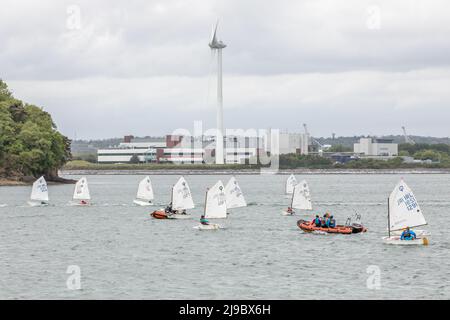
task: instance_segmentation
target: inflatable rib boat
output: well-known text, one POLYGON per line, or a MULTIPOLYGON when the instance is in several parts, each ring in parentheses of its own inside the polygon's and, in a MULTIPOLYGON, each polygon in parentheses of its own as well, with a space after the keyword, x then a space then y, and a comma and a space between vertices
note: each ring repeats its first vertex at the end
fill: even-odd
POLYGON ((354 223, 348 226, 338 225, 334 228, 332 228, 316 227, 312 222, 303 220, 298 220, 297 223, 298 227, 305 232, 317 232, 321 233, 342 234, 351 234, 365 232, 367 231, 367 228, 366 228, 360 224, 354 223))

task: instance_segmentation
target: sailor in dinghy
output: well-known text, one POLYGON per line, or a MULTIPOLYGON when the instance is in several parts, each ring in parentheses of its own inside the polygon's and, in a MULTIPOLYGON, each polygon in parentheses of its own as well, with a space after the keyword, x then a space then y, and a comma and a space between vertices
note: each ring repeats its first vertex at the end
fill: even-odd
POLYGON ((294 215, 295 213, 293 209, 306 210, 312 210, 312 205, 309 187, 306 181, 302 180, 300 183, 295 186, 292 195, 291 199, 291 203, 287 210, 282 212, 283 215, 294 215))
POLYGON ((227 212, 226 195, 225 195, 223 183, 219 180, 214 186, 206 191, 204 215, 203 214, 200 220, 200 225, 194 227, 195 229, 202 230, 214 230, 223 229, 223 227, 218 224, 214 223, 210 223, 207 219, 212 219, 227 218, 227 212))
MULTIPOLYGON (((235 177, 231 177, 226 186, 225 187, 225 191, 226 203, 227 209, 231 209, 245 207, 247 206, 247 204, 241 189, 235 177)), ((229 212, 226 213, 229 214, 229 212)))
POLYGON ((91 200, 87 179, 86 177, 81 177, 77 182, 74 189, 73 200, 72 205, 86 206, 91 204, 88 202, 91 200))
POLYGON ((133 202, 138 205, 141 206, 151 206, 153 205, 152 201, 154 198, 154 196, 151 181, 149 176, 148 176, 141 180, 139 184, 136 198, 133 202))
POLYGON ((157 219, 190 219, 191 215, 187 214, 185 210, 192 209, 195 207, 190 189, 188 184, 184 177, 180 177, 180 178, 177 182, 172 188, 170 205, 164 209, 160 209, 155 211, 151 213, 151 216, 157 219))
POLYGON ((47 184, 45 178, 42 176, 34 182, 32 188, 31 196, 30 197, 30 201, 27 203, 31 206, 47 206, 49 205, 48 201, 49 201, 48 189, 47 184))
POLYGON ((421 234, 425 233, 421 231, 420 236, 418 232, 411 232, 411 229, 417 227, 426 225, 427 223, 423 215, 419 205, 412 191, 402 179, 396 186, 388 198, 388 237, 383 237, 384 243, 398 245, 429 245, 429 239, 421 234), (391 231, 396 231, 397 234, 393 235, 391 231), (403 232, 399 236, 398 232, 403 232))

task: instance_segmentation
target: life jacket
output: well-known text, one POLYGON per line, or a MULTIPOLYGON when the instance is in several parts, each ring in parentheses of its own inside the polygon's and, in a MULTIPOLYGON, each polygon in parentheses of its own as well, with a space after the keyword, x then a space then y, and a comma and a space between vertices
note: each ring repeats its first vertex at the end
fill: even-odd
POLYGON ((329 219, 329 226, 333 228, 336 226, 336 220, 334 219, 329 219))
POLYGON ((317 217, 314 219, 314 223, 316 226, 320 226, 322 221, 321 220, 319 217, 317 217))

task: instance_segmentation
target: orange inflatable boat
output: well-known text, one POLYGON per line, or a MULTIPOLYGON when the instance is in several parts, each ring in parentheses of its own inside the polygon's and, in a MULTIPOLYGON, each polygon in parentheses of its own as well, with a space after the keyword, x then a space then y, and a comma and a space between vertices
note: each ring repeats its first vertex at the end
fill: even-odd
POLYGON ((157 210, 153 212, 150 215, 156 219, 166 219, 168 218, 167 213, 163 210, 157 210))
POLYGON ((316 232, 314 231, 321 232, 337 234, 349 234, 365 232, 367 231, 367 228, 366 228, 360 224, 354 223, 348 226, 338 225, 334 228, 330 228, 316 227, 312 222, 303 220, 298 220, 297 223, 298 227, 302 230, 306 232, 316 232))

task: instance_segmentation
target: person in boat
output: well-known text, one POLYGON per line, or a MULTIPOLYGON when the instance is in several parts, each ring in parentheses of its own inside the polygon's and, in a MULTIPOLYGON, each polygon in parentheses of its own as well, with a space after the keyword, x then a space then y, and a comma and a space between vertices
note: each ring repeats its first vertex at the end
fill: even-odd
POLYGON ((415 240, 417 236, 416 235, 414 231, 410 230, 410 228, 408 227, 402 232, 400 240, 415 240))
POLYGON ((318 216, 320 215, 315 215, 317 216, 313 219, 312 224, 313 224, 317 227, 321 227, 322 223, 322 221, 320 217, 318 216))
POLYGON ((203 225, 209 225, 209 221, 206 219, 204 215, 202 215, 200 219, 200 223, 203 225))
POLYGON ((331 215, 329 219, 329 226, 327 227, 331 228, 335 228, 336 226, 336 221, 332 215, 331 215))
POLYGON ((85 200, 81 200, 80 204, 81 203, 83 205, 87 205, 87 202, 85 200))
POLYGON ((328 228, 329 226, 329 214, 328 213, 324 214, 324 215, 321 221, 321 227, 324 228, 328 228))
POLYGON ((293 214, 294 212, 292 208, 293 207, 288 207, 286 212, 290 214, 293 214))
POLYGON ((185 209, 183 209, 180 214, 184 215, 188 214, 187 213, 185 209))
POLYGON ((170 202, 168 206, 165 208, 165 212, 168 214, 171 214, 176 213, 172 208, 172 202, 170 202))

